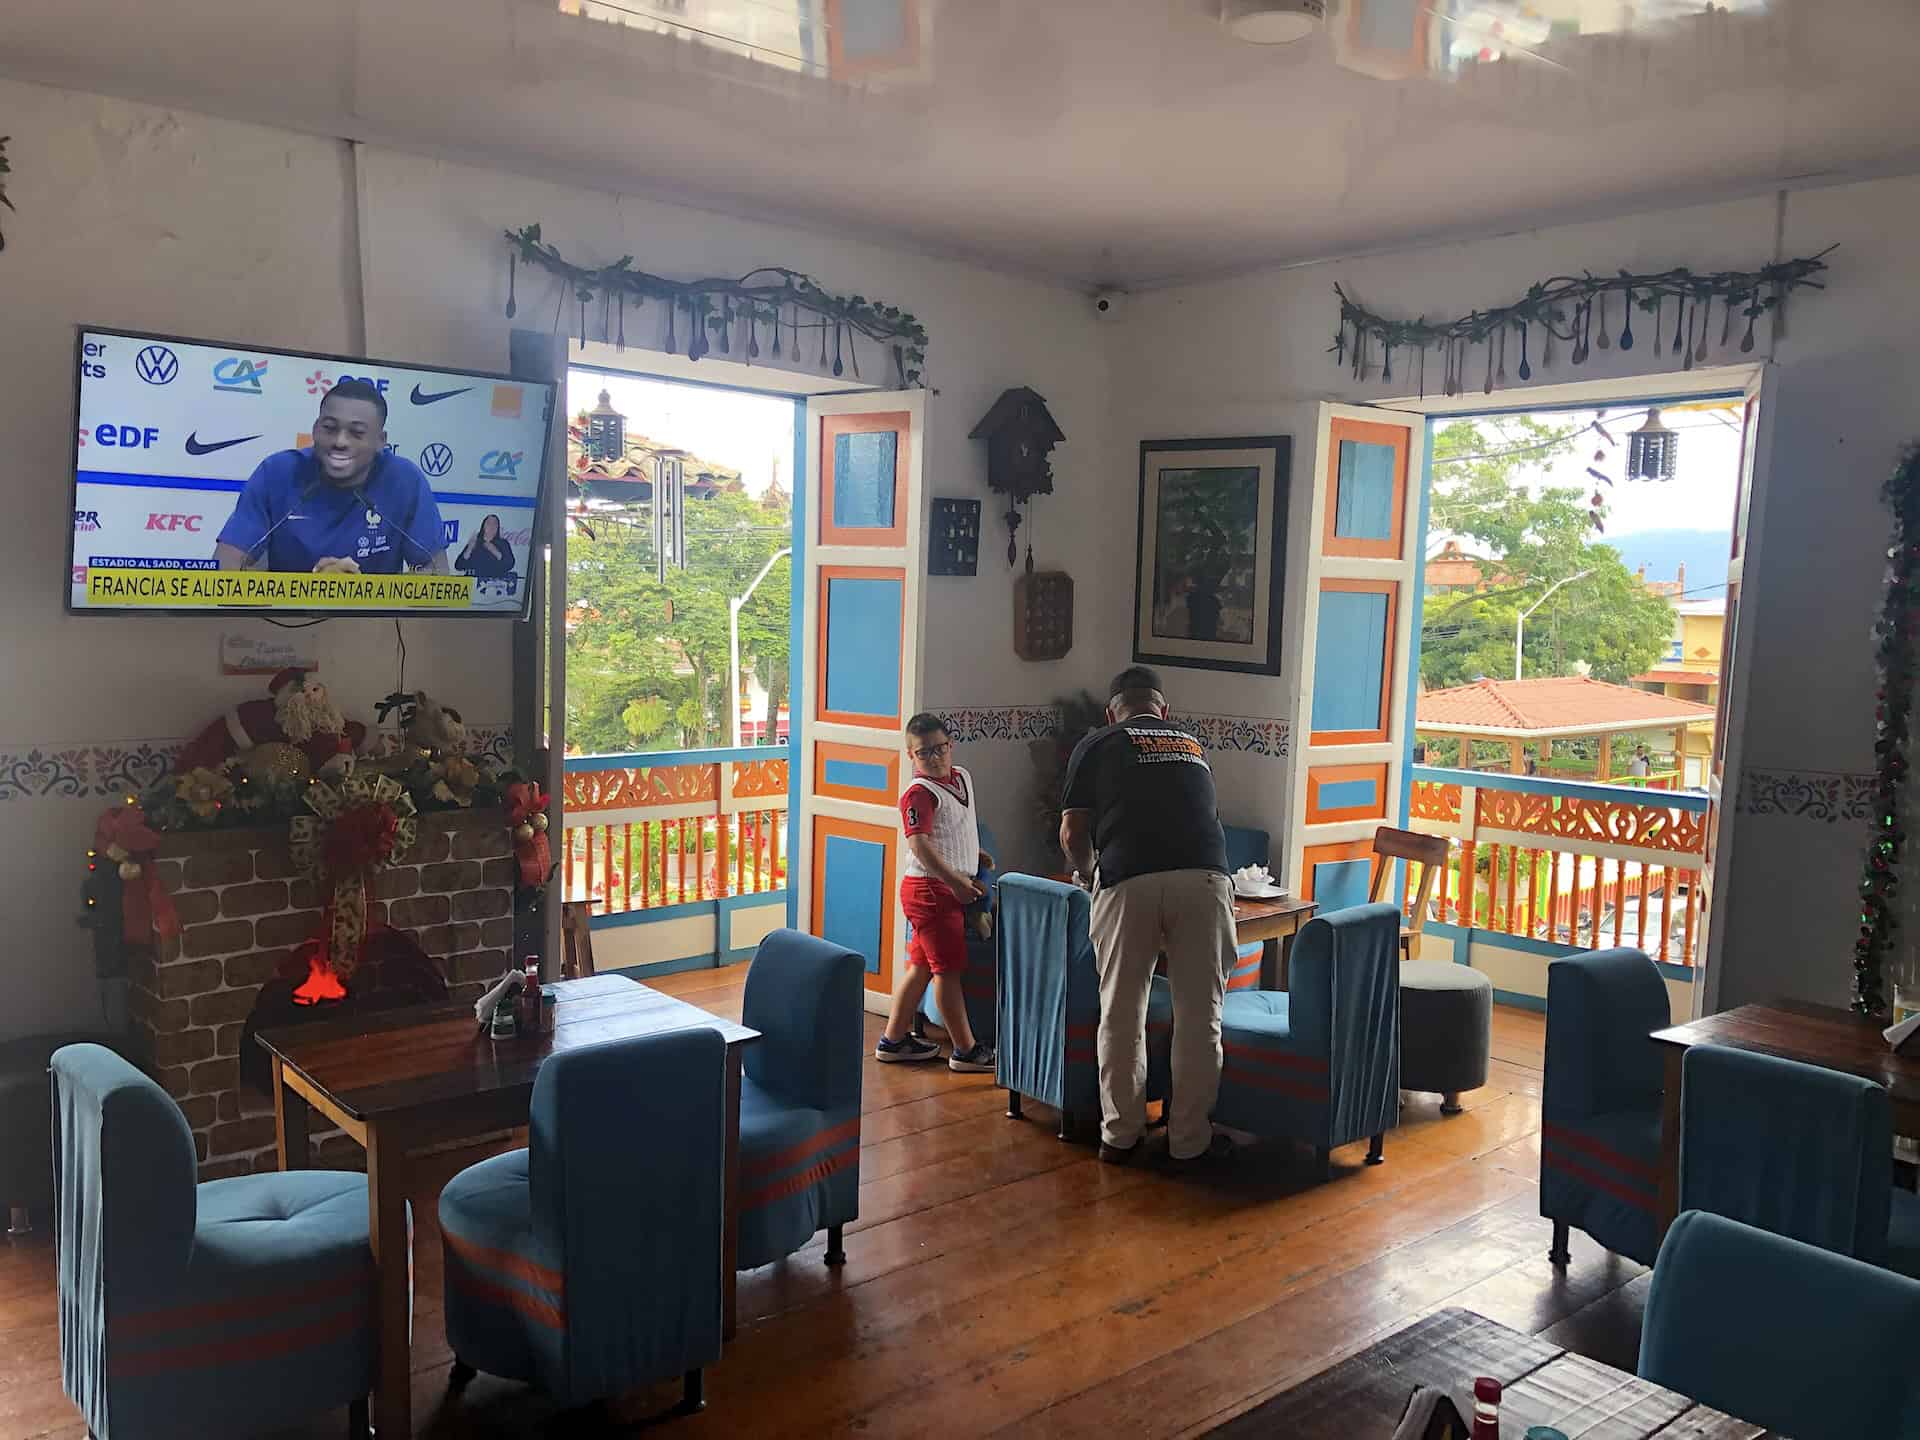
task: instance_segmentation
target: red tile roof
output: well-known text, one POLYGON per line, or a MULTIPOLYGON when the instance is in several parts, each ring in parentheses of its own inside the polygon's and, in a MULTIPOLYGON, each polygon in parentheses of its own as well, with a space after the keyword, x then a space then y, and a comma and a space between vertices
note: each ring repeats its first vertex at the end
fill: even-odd
POLYGON ((1676 724, 1713 718, 1714 707, 1581 677, 1550 677, 1510 681, 1481 680, 1474 684, 1426 693, 1417 698, 1416 729, 1505 735, 1576 734, 1672 727, 1676 724))
POLYGON ((1693 684, 1711 685, 1719 683, 1720 677, 1718 670, 1691 670, 1676 666, 1659 668, 1634 677, 1635 682, 1693 684))

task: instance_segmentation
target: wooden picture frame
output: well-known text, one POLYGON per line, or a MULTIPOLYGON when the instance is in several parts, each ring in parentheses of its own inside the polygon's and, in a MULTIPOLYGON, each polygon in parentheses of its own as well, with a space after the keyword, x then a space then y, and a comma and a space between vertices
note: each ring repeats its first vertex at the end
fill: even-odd
POLYGON ((1140 449, 1133 657, 1139 663, 1261 674, 1280 673, 1292 440, 1287 436, 1142 441, 1140 449))

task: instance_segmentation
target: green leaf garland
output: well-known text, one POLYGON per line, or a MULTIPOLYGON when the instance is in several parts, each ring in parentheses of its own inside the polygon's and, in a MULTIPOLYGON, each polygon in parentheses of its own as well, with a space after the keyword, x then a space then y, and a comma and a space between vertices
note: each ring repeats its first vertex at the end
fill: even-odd
POLYGON ((509 295, 504 313, 512 319, 518 310, 516 267, 522 263, 537 266, 560 278, 559 304, 572 299, 578 308, 581 344, 586 342, 591 310, 597 310, 603 341, 625 348, 626 309, 650 302, 667 304, 666 345, 696 361, 715 350, 750 364, 762 354, 762 336, 772 357, 802 358, 802 331, 818 332, 818 368, 861 378, 854 335, 889 347, 896 382, 903 387, 922 386, 928 335, 915 315, 861 295, 837 296, 803 273, 783 267, 762 267, 735 279, 709 278, 679 283, 635 268, 631 254, 596 269, 573 264, 542 237, 539 223, 504 232, 509 248, 509 295))
POLYGON ((1883 964, 1897 923, 1894 912, 1905 834, 1904 809, 1920 609, 1920 446, 1910 449, 1881 490, 1895 517, 1893 541, 1887 551, 1886 594, 1874 635, 1877 667, 1875 765, 1871 833, 1860 886, 1859 934, 1855 944, 1853 1010, 1878 1016, 1889 1009, 1883 964))
MULTIPOLYGON (((15 208, 6 193, 4 177, 10 172, 11 167, 5 152, 11 136, 0 136, 0 205, 11 211, 15 208)), ((5 246, 4 234, 0 232, 0 250, 4 250, 5 246)))

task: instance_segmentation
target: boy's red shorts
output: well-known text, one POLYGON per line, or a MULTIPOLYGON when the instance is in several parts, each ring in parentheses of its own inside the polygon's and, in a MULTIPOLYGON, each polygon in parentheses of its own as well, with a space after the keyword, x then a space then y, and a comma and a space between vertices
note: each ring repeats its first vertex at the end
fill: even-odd
POLYGON ((963 904, 943 882, 919 877, 904 877, 901 883, 901 904, 912 929, 908 952, 908 964, 923 966, 936 975, 958 975, 964 971, 967 958, 963 904))

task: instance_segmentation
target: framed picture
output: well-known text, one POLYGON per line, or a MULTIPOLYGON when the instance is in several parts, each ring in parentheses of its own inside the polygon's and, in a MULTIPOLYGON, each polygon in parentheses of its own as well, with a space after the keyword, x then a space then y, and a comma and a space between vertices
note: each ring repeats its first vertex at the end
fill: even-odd
POLYGON ((1141 444, 1133 658, 1142 663, 1277 675, 1280 669, 1291 440, 1285 436, 1149 441, 1141 444))

